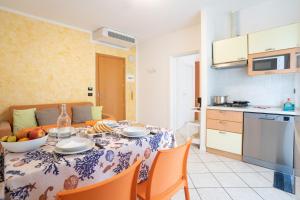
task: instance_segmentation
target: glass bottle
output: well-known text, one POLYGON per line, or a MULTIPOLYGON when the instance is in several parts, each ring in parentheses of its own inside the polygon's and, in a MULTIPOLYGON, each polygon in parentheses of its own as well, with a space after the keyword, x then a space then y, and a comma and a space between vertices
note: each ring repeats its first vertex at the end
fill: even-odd
POLYGON ((70 134, 71 124, 71 119, 67 113, 66 108, 66 104, 62 104, 61 107, 61 113, 58 118, 57 121, 58 135, 56 136, 61 137, 65 137, 69 135, 70 134))

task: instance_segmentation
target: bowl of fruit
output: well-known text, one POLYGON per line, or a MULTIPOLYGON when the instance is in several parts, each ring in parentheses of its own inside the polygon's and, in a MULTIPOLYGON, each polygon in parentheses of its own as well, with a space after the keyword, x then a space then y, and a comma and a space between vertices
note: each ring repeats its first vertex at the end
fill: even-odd
POLYGON ((20 153, 21 152, 26 152, 34 150, 45 144, 47 140, 47 136, 45 132, 42 128, 34 128, 36 129, 28 130, 23 130, 19 131, 16 135, 12 136, 3 136, 1 139, 1 144, 4 148, 10 152, 20 153))

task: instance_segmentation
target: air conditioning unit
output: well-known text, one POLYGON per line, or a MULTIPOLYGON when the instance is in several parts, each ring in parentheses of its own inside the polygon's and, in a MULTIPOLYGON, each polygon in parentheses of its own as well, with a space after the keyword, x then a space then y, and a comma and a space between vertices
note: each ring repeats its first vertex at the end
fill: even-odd
POLYGON ((129 48, 135 45, 136 41, 137 40, 133 37, 129 35, 116 31, 106 27, 103 27, 98 29, 93 32, 93 40, 106 43, 109 44, 125 48, 129 48))

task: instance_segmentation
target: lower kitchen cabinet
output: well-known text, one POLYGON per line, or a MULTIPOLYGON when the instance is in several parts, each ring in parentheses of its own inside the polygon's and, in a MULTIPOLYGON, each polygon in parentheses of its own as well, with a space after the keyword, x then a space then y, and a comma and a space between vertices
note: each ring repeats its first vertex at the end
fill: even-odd
POLYGON ((233 111, 221 110, 207 109, 207 129, 206 146, 207 152, 217 154, 231 158, 241 160, 242 158, 242 153, 243 131, 243 112, 233 111))
POLYGON ((242 155, 242 134, 229 132, 217 130, 209 129, 207 129, 207 147, 223 151, 240 155, 242 155))

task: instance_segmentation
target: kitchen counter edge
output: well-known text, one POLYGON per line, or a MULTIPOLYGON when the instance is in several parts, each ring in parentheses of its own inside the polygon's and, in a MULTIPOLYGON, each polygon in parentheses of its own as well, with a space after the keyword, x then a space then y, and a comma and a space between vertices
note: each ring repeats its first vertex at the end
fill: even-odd
POLYGON ((253 106, 249 106, 244 108, 234 107, 215 106, 214 106, 207 106, 207 109, 224 110, 232 111, 247 112, 259 113, 274 114, 288 115, 295 116, 300 116, 300 109, 298 109, 295 111, 283 111, 282 108, 278 107, 272 107, 264 109, 260 108, 257 108, 253 106))

